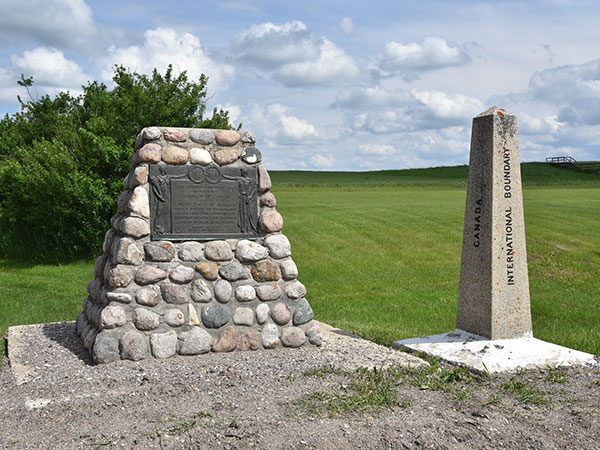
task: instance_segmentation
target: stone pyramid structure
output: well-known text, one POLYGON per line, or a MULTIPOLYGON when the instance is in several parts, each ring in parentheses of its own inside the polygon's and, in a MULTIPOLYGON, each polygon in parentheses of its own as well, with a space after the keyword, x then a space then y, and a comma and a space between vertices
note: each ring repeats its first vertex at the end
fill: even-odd
POLYGON ((306 298, 306 287, 297 279, 298 270, 291 256, 291 243, 281 231, 284 221, 277 211, 269 174, 261 163, 261 156, 252 133, 245 131, 148 127, 137 136, 130 172, 124 181, 124 190, 118 200, 118 210, 105 237, 102 255, 96 259, 94 278, 88 285, 88 295, 76 322, 77 332, 96 363, 106 363, 121 359, 167 358, 177 355, 195 355, 210 352, 246 351, 322 344, 322 338, 313 320, 313 312, 306 298))

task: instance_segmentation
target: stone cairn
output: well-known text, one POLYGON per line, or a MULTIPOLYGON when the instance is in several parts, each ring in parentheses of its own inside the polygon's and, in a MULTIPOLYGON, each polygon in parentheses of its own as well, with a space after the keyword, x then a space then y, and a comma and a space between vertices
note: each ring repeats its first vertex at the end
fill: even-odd
POLYGON ((270 349, 280 346, 297 347, 310 344, 321 345, 322 338, 313 320, 313 312, 306 298, 306 287, 297 279, 298 271, 292 258, 290 242, 282 232, 283 219, 277 211, 269 174, 261 163, 261 156, 251 132, 243 131, 148 127, 137 136, 130 172, 124 181, 124 190, 118 200, 118 209, 105 236, 102 255, 96 259, 94 278, 87 287, 88 295, 76 322, 77 332, 96 363, 105 363, 121 359, 136 360, 218 352, 270 349), (186 170, 199 176, 229 170, 255 171, 257 179, 255 199, 257 203, 257 237, 253 239, 174 240, 157 239, 150 230, 155 217, 151 211, 151 171, 162 167, 186 170))

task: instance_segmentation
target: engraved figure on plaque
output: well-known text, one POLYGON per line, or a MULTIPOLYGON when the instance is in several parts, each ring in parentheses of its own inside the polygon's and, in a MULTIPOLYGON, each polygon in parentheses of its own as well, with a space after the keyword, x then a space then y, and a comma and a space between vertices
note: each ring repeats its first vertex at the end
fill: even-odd
POLYGON ((241 177, 231 177, 224 174, 222 178, 233 181, 237 181, 240 197, 238 213, 238 226, 241 233, 248 233, 252 231, 258 232, 257 221, 258 223, 257 211, 249 207, 252 201, 256 202, 256 193, 257 185, 256 181, 248 177, 248 172, 246 168, 240 169, 241 177))
POLYGON ((161 235, 170 232, 170 224, 168 211, 168 203, 170 187, 170 179, 166 171, 166 167, 160 166, 158 175, 149 176, 149 181, 151 185, 153 193, 157 201, 155 203, 154 229, 155 235, 161 235))

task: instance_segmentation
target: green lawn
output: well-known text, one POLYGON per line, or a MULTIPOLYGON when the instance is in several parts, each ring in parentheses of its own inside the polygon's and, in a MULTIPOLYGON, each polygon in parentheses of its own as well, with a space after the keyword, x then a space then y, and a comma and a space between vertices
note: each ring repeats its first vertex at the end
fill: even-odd
MULTIPOLYGON (((315 318, 387 345, 397 339, 444 332, 454 329, 457 302, 466 178, 466 167, 359 173, 272 172, 272 177, 279 210, 285 219, 284 231, 292 243, 293 256, 299 268, 299 278, 308 288, 308 298, 315 312, 315 318)), ((600 355, 600 176, 583 174, 535 163, 523 164, 524 200, 534 335, 539 338, 600 355)), ((74 319, 80 310, 87 283, 92 277, 93 261, 62 265, 30 265, 0 260, 0 335, 5 335, 7 327, 12 325, 74 319)))

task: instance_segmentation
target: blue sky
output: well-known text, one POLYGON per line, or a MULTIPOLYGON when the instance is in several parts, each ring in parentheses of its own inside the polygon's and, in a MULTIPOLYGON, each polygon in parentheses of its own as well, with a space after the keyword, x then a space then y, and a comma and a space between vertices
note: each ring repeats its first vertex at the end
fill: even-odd
POLYGON ((168 64, 196 79, 202 72, 209 76, 209 110, 216 105, 228 109, 233 120, 254 133, 269 169, 342 170, 371 170, 463 164, 468 163, 471 118, 494 104, 518 115, 522 161, 542 160, 547 156, 570 155, 579 160, 600 160, 600 4, 594 1, 417 1, 267 1, 239 0, 166 2, 162 1, 0 0, 0 114, 18 111, 17 94, 25 95, 16 82, 22 73, 35 79, 34 97, 66 90, 77 93, 88 80, 101 80, 110 85, 114 63, 145 74, 157 67, 163 72, 168 64))

